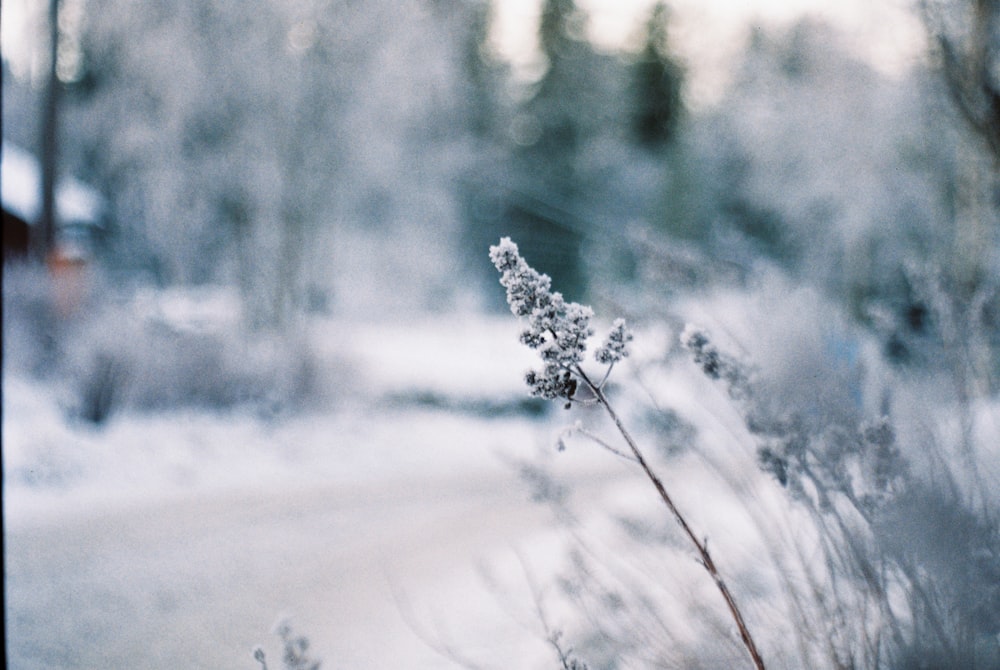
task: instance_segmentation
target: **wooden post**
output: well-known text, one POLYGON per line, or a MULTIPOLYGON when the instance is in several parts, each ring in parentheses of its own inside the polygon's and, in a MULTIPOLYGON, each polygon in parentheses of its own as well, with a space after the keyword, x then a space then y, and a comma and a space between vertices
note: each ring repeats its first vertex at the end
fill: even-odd
POLYGON ((58 28, 59 0, 50 0, 49 13, 50 42, 49 55, 50 59, 46 89, 43 101, 40 151, 41 159, 41 201, 40 214, 32 244, 35 255, 40 261, 45 262, 55 245, 57 225, 56 188, 57 175, 59 84, 57 67, 59 26, 58 28))

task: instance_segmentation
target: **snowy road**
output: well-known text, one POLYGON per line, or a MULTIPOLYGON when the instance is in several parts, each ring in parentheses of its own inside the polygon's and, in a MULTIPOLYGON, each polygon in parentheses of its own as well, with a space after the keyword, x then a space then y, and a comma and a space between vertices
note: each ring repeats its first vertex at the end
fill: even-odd
MULTIPOLYGON (((280 667, 280 648, 271 628, 280 614, 290 614, 295 631, 308 636, 324 668, 448 668, 457 666, 431 647, 446 645, 480 668, 549 667, 552 652, 534 631, 513 619, 504 598, 486 586, 480 567, 516 566, 523 554, 541 558, 560 536, 546 507, 531 502, 527 484, 518 478, 516 463, 554 457, 554 435, 562 425, 520 414, 492 415, 473 402, 484 378, 508 381, 496 391, 503 402, 522 397, 516 337, 489 323, 461 322, 446 330, 453 340, 438 336, 439 326, 408 330, 411 356, 382 360, 398 351, 382 327, 337 340, 360 373, 362 402, 273 420, 242 412, 125 413, 99 429, 71 423, 52 388, 11 375, 4 380, 4 501, 8 664, 14 670, 81 668, 258 669, 250 650, 259 643, 268 651, 272 670, 280 667), (474 408, 468 412, 380 400, 398 397, 398 388, 414 397, 459 398, 474 408), (382 352, 375 362, 365 363, 364 352, 382 352)), ((561 479, 592 494, 623 473, 603 453, 582 451, 557 456, 561 479)))
MULTIPOLYGON (((434 633, 438 621, 463 636, 479 632, 484 639, 444 639, 461 650, 465 642, 481 652, 488 641, 509 663, 512 638, 504 642, 502 624, 510 624, 476 575, 476 563, 507 554, 549 526, 548 511, 528 501, 523 488, 502 476, 467 480, 427 480, 389 487, 320 488, 294 494, 244 493, 84 515, 6 533, 9 664, 11 668, 254 668, 249 651, 256 642, 277 649, 269 630, 279 612, 293 612, 296 628, 309 636, 327 668, 452 667, 405 622, 410 616, 434 633)), ((522 631, 511 631, 526 654, 536 641, 522 631)))

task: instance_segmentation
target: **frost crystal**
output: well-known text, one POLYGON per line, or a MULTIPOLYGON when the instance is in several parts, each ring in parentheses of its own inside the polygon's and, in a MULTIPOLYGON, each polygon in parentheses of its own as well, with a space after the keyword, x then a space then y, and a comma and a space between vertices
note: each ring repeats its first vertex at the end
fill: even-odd
MULTIPOLYGON (((594 313, 590 307, 566 301, 560 293, 551 291, 551 280, 549 276, 537 272, 521 257, 517 245, 505 236, 498 245, 490 247, 490 258, 501 275, 500 282, 507 290, 507 300, 513 314, 528 318, 528 326, 520 335, 520 342, 538 352, 544 364, 543 370, 530 370, 524 378, 533 395, 549 399, 561 398, 572 399, 578 385, 578 379, 586 379, 579 366, 583 362, 587 347, 587 340, 594 332, 590 325, 594 313)), ((633 338, 623 319, 617 319, 606 342, 595 352, 597 361, 606 365, 612 365, 627 356, 627 344, 633 338)))
POLYGON ((547 275, 541 274, 531 268, 519 254, 517 245, 508 238, 502 238, 499 244, 490 248, 490 257, 495 266, 501 273, 501 283, 507 290, 507 301, 513 313, 517 316, 529 316, 538 311, 543 313, 547 310, 551 310, 554 299, 562 300, 561 294, 550 292, 551 280, 547 275))
POLYGON ((611 365, 616 363, 628 356, 628 352, 627 348, 628 344, 633 338, 631 331, 627 328, 624 319, 618 318, 613 323, 612 328, 605 342, 595 352, 595 358, 600 364, 611 365))

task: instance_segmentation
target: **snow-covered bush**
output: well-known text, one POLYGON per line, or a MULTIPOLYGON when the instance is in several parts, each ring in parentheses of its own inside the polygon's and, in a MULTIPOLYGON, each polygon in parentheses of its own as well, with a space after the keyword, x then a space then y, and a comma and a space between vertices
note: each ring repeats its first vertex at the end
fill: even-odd
POLYGON ((272 332, 248 332, 240 317, 237 300, 223 290, 146 290, 132 296, 92 298, 68 316, 54 313, 49 294, 51 280, 42 269, 28 267, 5 270, 4 329, 5 371, 40 376, 54 382, 69 413, 98 425, 123 408, 153 411, 187 408, 223 409, 246 406, 268 414, 300 404, 318 391, 316 362, 305 339, 272 332))
MULTIPOLYGON (((884 390, 881 414, 865 417, 863 411, 809 412, 803 404, 775 403, 765 380, 714 345, 706 332, 691 328, 683 334, 682 343, 708 378, 723 381, 756 446, 759 466, 773 477, 796 505, 806 510, 819 541, 819 559, 805 565, 817 594, 795 593, 810 602, 808 627, 823 631, 831 660, 839 667, 908 668, 939 667, 994 667, 1000 660, 1000 507, 988 479, 996 473, 985 463, 995 456, 995 447, 967 433, 964 444, 942 442, 923 398, 922 416, 913 416, 907 380, 896 377, 884 390)), ((949 411, 995 417, 995 410, 951 401, 949 411)))
MULTIPOLYGON (((224 314, 214 314, 214 321, 200 323, 174 318, 161 312, 142 313, 142 307, 127 304, 104 306, 109 313, 100 316, 77 343, 67 343, 75 365, 85 366, 77 369, 87 399, 86 389, 100 386, 105 380, 117 386, 114 392, 122 405, 144 410, 160 410, 184 407, 222 409, 246 405, 268 413, 304 401, 315 390, 316 372, 314 361, 307 343, 288 335, 266 332, 248 333, 238 318, 226 319, 224 314), (110 322, 121 324, 111 332, 101 325, 110 322)), ((157 297, 165 302, 178 296, 166 294, 157 297)))
MULTIPOLYGON (((755 617, 771 612, 765 631, 761 654, 779 666, 895 668, 994 667, 1000 660, 1000 505, 996 492, 996 400, 967 398, 961 378, 954 396, 941 388, 942 377, 935 371, 903 373, 893 367, 871 334, 842 314, 839 306, 812 289, 795 286, 780 274, 744 288, 702 293, 676 309, 704 313, 721 310, 720 339, 708 329, 688 325, 662 357, 646 358, 637 374, 656 407, 646 413, 671 419, 639 427, 646 438, 672 444, 665 455, 669 467, 680 467, 684 453, 715 466, 724 484, 721 493, 705 478, 709 509, 730 509, 749 518, 755 538, 743 551, 762 541, 763 557, 733 570, 755 617), (667 407, 679 392, 673 381, 662 399, 655 379, 684 373, 682 350, 710 384, 688 377, 687 406, 678 414, 667 407), (760 477, 738 471, 747 446, 753 450, 760 477), (694 409, 708 414, 693 424, 683 420, 694 409), (725 390, 713 400, 712 385, 725 390), (677 432, 678 420, 689 429, 677 432)), ((592 662, 605 654, 664 663, 728 665, 735 657, 704 643, 704 635, 722 622, 695 595, 690 602, 675 602, 671 588, 685 589, 681 569, 657 585, 648 568, 653 555, 699 544, 704 538, 681 538, 642 515, 625 514, 617 520, 622 539, 612 554, 588 544, 576 529, 560 596, 586 615, 592 635, 578 632, 574 643, 592 662), (716 623, 699 627, 695 643, 670 617, 678 606, 716 623)), ((539 352, 546 367, 526 377, 533 394, 566 400, 569 407, 596 403, 608 411, 630 448, 618 449, 578 424, 567 432, 592 438, 618 455, 644 463, 607 399, 604 378, 597 384, 585 370, 586 339, 592 334, 590 309, 563 301, 546 276, 531 270, 508 239, 490 251, 514 313, 529 320, 521 341, 539 352)), ((608 341, 597 353, 598 362, 619 362, 629 337, 622 322, 616 322, 608 341)), ((564 491, 549 503, 564 508, 570 495, 564 491)), ((638 396, 621 390, 627 413, 638 396)), ((547 480, 546 472, 532 471, 533 480, 547 480)))

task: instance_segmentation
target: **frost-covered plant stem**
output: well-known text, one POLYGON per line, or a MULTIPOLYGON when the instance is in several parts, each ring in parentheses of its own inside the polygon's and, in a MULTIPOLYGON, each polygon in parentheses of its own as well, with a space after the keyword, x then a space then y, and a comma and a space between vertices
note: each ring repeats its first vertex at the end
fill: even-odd
POLYGON ((599 382, 594 383, 581 366, 587 338, 594 333, 588 322, 593 314, 590 307, 566 302, 560 293, 551 291, 550 277, 533 270, 520 255, 517 246, 508 238, 502 238, 499 245, 490 248, 491 259, 501 275, 501 283, 507 290, 507 298, 513 314, 529 318, 529 327, 522 332, 520 341, 531 348, 538 350, 545 365, 542 371, 531 371, 524 377, 533 394, 550 399, 564 398, 568 407, 578 400, 574 397, 580 382, 593 394, 593 401, 604 408, 627 444, 632 456, 642 469, 698 554, 700 563, 709 574, 719 590, 739 631, 741 639, 757 670, 764 670, 764 664, 733 596, 720 574, 707 548, 707 540, 700 540, 674 502, 661 480, 651 468, 637 444, 608 400, 603 388, 614 365, 628 355, 627 346, 632 336, 622 319, 616 320, 606 341, 595 352, 595 360, 608 368, 599 382))
POLYGON ((660 479, 651 468, 634 440, 609 402, 602 388, 591 384, 590 380, 580 371, 581 377, 594 394, 599 405, 603 407, 628 445, 635 459, 656 490, 660 497, 698 553, 700 563, 710 575, 721 594, 738 629, 742 641, 758 670, 764 670, 765 666, 739 608, 733 596, 718 570, 707 547, 707 541, 700 540, 674 502, 660 479))

